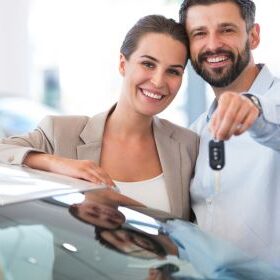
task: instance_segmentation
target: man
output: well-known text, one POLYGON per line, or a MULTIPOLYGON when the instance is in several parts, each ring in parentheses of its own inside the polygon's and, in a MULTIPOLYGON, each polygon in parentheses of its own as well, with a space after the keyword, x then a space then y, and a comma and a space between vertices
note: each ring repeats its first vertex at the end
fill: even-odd
POLYGON ((197 222, 201 228, 229 240, 257 256, 261 256, 273 260, 280 257, 280 225, 279 221, 280 207, 280 81, 271 74, 266 66, 261 64, 255 64, 252 52, 259 45, 260 37, 260 27, 255 22, 255 4, 249 0, 184 0, 181 6, 180 13, 180 22, 185 25, 190 41, 191 62, 197 73, 212 86, 216 97, 209 111, 205 113, 194 123, 193 129, 201 135, 200 151, 197 162, 195 177, 192 183, 191 190, 192 205, 196 216, 197 222), (213 138, 225 141, 226 166, 220 171, 220 187, 215 188, 215 173, 209 168, 208 157, 208 142, 213 138))

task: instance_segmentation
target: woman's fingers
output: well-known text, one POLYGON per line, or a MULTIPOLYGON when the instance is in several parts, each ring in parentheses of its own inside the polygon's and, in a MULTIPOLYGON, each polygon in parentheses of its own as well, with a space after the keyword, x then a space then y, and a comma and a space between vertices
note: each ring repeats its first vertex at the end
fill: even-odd
POLYGON ((100 167, 92 161, 84 161, 80 163, 81 165, 80 167, 82 171, 81 172, 82 178, 95 183, 102 183, 108 186, 112 186, 116 185, 114 183, 108 174, 100 167))
POLYGON ((98 184, 102 183, 108 186, 114 186, 114 183, 108 174, 100 167, 94 162, 90 160, 81 160, 71 159, 54 156, 50 159, 52 161, 50 165, 52 166, 50 171, 68 176, 76 178, 82 179, 98 184))

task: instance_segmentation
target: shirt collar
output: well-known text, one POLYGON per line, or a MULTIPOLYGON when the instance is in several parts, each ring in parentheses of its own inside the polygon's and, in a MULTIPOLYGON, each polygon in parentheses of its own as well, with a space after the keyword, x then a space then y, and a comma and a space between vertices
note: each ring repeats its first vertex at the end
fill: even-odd
POLYGON ((273 76, 266 65, 262 64, 257 64, 258 68, 259 66, 260 71, 258 75, 254 81, 248 92, 255 95, 262 95, 270 88, 274 81, 274 77, 273 76))
POLYGON ((212 116, 212 115, 216 109, 218 104, 217 99, 215 98, 210 107, 207 114, 207 119, 206 117, 207 122, 209 122, 212 116))

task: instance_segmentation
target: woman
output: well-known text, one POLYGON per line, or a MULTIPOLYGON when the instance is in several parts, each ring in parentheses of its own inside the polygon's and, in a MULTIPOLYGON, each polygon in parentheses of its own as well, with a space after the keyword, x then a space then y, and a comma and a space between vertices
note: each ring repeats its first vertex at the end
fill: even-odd
POLYGON ((36 130, 25 136, 2 139, 0 147, 0 161, 12 164, 23 164, 33 168, 49 171, 108 185, 117 184, 123 194, 139 201, 150 207, 160 209, 184 218, 189 218, 189 182, 193 172, 198 150, 198 137, 194 133, 154 116, 166 108, 175 97, 180 87, 185 66, 188 58, 187 47, 187 38, 183 27, 173 20, 157 15, 150 15, 139 20, 127 34, 121 48, 119 71, 123 77, 123 81, 119 101, 109 111, 90 118, 86 116, 65 116, 47 117, 41 122, 36 130))

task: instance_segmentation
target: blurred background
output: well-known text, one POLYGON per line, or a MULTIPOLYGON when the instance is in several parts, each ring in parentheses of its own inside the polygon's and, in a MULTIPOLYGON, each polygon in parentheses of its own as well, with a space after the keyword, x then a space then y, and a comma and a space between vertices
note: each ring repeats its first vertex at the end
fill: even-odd
MULTIPOLYGON (((22 133, 34 128, 41 118, 47 114, 83 114, 91 116, 97 113, 108 109, 118 98, 121 79, 118 70, 119 49, 126 33, 130 28, 140 17, 150 14, 161 14, 178 20, 178 11, 182 0, 108 0, 104 1, 90 0, 0 0, 0 136, 22 133)), ((179 93, 171 106, 160 115, 182 126, 188 126, 201 112, 205 110, 214 97, 211 90, 193 71, 189 64, 179 93)), ((256 0, 257 10, 257 21, 261 26, 261 44, 255 52, 256 62, 264 62, 268 64, 274 74, 280 76, 280 62, 278 24, 280 5, 280 0, 256 0)))

